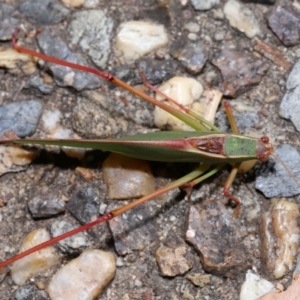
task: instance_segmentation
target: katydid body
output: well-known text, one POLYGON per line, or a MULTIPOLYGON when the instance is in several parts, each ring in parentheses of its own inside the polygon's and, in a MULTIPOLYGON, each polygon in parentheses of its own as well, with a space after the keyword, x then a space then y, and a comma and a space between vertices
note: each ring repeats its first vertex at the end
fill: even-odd
MULTIPOLYGON (((201 163, 195 170, 183 177, 171 183, 151 194, 119 208, 111 211, 94 221, 50 240, 15 256, 1 263, 0 268, 4 267, 32 253, 100 223, 108 221, 129 210, 155 197, 186 184, 194 185, 217 173, 226 163, 233 164, 233 169, 224 187, 224 195, 236 203, 235 216, 239 210, 239 201, 228 192, 237 172, 237 165, 246 160, 258 159, 265 162, 272 153, 273 148, 267 137, 255 138, 239 135, 235 125, 232 125, 234 134, 221 133, 215 126, 179 105, 175 108, 159 101, 140 91, 133 88, 110 74, 101 72, 91 68, 67 62, 38 53, 32 50, 20 47, 16 43, 16 34, 13 38, 13 44, 16 50, 29 54, 54 63, 95 74, 127 90, 153 104, 158 106, 177 117, 198 131, 192 132, 158 132, 132 136, 128 136, 117 139, 97 140, 72 140, 12 139, 0 141, 3 145, 13 143, 27 145, 37 144, 89 148, 118 153, 133 157, 156 161, 179 162, 197 162, 201 163), (212 130, 207 133, 207 128, 212 130)), ((233 116, 230 121, 234 124, 233 116)))
POLYGON ((238 163, 247 160, 258 159, 264 162, 274 150, 267 137, 263 137, 260 139, 239 135, 211 132, 155 132, 153 133, 142 134, 131 136, 127 136, 116 139, 94 140, 60 140, 46 139, 40 140, 36 139, 14 140, 11 142, 19 144, 34 144, 64 146, 94 149, 122 154, 130 157, 155 161, 176 162, 203 162, 211 164, 226 163, 238 163))

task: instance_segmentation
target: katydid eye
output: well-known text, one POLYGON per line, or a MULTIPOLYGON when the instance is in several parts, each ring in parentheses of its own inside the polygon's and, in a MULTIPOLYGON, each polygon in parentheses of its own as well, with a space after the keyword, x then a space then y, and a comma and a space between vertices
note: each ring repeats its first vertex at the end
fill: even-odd
POLYGON ((269 142, 269 137, 265 136, 263 136, 262 138, 261 136, 261 141, 266 144, 270 143, 269 142))

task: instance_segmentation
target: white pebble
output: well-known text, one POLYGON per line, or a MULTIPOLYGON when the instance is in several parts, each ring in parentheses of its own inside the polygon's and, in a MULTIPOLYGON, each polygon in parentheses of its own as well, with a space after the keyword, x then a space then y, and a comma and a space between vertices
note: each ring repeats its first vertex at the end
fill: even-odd
POLYGON ((134 283, 136 287, 141 287, 142 286, 142 282, 138 279, 137 280, 136 278, 134 283))
POLYGON ((130 21, 121 24, 118 31, 116 39, 115 50, 117 56, 118 56, 122 63, 131 63, 143 56, 164 46, 168 43, 168 37, 164 26, 148 22, 142 21, 130 21))
POLYGON ((246 37, 252 38, 260 34, 260 30, 259 23, 252 11, 242 4, 235 0, 230 0, 225 4, 224 9, 224 13, 226 17, 229 21, 230 25, 235 28, 241 32, 245 33, 246 37))
POLYGON ((115 269, 116 269, 114 257, 112 253, 106 252, 100 250, 88 249, 83 252, 79 257, 71 261, 56 273, 52 279, 48 287, 48 292, 51 300, 91 300, 99 296, 105 287, 113 278, 115 274, 115 269))
MULTIPOLYGON (((187 108, 192 109, 197 114, 204 118, 209 122, 214 123, 215 114, 222 97, 221 93, 215 90, 205 91, 202 96, 203 88, 199 82, 192 78, 178 77, 174 77, 169 80, 159 87, 159 90, 187 108)), ((154 111, 154 122, 157 127, 162 128, 168 128, 169 130, 186 131, 192 131, 191 127, 174 117, 160 108, 156 107, 154 111)), ((162 95, 157 94, 156 98, 159 100, 163 99, 162 95)))
MULTIPOLYGON (((17 261, 12 265, 11 270, 11 276, 13 280, 16 284, 21 285, 26 282, 29 278, 34 276, 42 272, 48 271, 52 267, 60 263, 61 257, 57 252, 53 246, 50 246, 23 258, 17 261)), ((50 239, 50 236, 48 232, 45 228, 35 230, 28 234, 23 241, 19 253, 23 252, 33 247, 50 239)))
POLYGON ((189 32, 198 33, 200 30, 200 26, 199 24, 192 22, 190 22, 184 25, 184 29, 188 30, 189 32))
POLYGON ((246 279, 241 288, 240 296, 240 300, 256 300, 266 294, 272 291, 276 291, 274 285, 270 282, 253 273, 249 270, 246 275, 246 279))
POLYGON ((30 55, 26 54, 19 53, 19 52, 13 49, 5 49, 7 50, 0 51, 0 67, 11 69, 15 68, 17 63, 20 61, 25 62, 31 61, 32 59, 32 57, 30 55))
POLYGON ((176 217, 175 216, 171 216, 170 219, 171 223, 172 222, 176 221, 176 217))
POLYGON ((189 33, 188 35, 188 39, 194 41, 198 40, 197 39, 197 34, 193 33, 189 33))
POLYGON ((193 229, 188 229, 186 233, 187 238, 194 238, 196 235, 195 230, 193 229))
MULTIPOLYGON (((169 80, 159 87, 159 90, 170 97, 175 100, 179 103, 195 110, 197 103, 196 101, 199 100, 203 92, 203 88, 201 84, 193 78, 178 77, 174 77, 169 80)), ((182 131, 182 130, 190 132, 191 128, 177 118, 171 115, 165 111, 155 106, 154 115, 154 122, 157 127, 162 128, 167 127, 173 130, 182 131)), ((158 93, 156 98, 160 100, 163 98, 158 93)))
POLYGON ((101 203, 99 207, 99 211, 100 215, 102 215, 106 212, 107 204, 103 203, 101 203))
MULTIPOLYGON (((25 166, 29 164, 37 157, 37 153, 33 150, 29 149, 29 150, 24 149, 21 147, 17 145, 14 145, 10 146, 0 146, 0 175, 2 175, 8 172, 17 171, 18 171, 18 167, 25 166)), ((21 167, 20 170, 22 169, 21 167)))
POLYGON ((117 268, 118 267, 120 267, 124 266, 124 262, 122 257, 118 257, 116 261, 117 268))

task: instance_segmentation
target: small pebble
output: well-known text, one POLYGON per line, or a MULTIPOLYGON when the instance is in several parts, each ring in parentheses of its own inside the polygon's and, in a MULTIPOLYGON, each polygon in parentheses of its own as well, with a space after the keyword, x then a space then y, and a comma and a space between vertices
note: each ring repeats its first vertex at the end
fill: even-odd
MULTIPOLYGON (((13 263, 11 267, 11 276, 13 280, 16 284, 21 285, 27 281, 30 278, 42 272, 48 271, 50 268, 59 264, 62 259, 53 246, 51 246, 40 250, 13 263)), ((19 253, 23 252, 50 239, 50 236, 48 232, 45 228, 35 230, 28 234, 24 239, 20 248, 19 253)))
POLYGON ((28 88, 32 87, 36 88, 44 94, 50 94, 52 93, 54 89, 54 85, 45 83, 40 76, 31 76, 27 82, 25 87, 28 88))
POLYGON ((250 271, 249 270, 246 274, 246 278, 241 288, 240 295, 240 300, 256 300, 260 298, 262 296, 272 291, 276 291, 275 286, 270 282, 265 279, 261 278, 259 275, 255 274, 250 271))
POLYGON ((15 293, 15 300, 46 300, 47 298, 47 293, 44 291, 38 290, 38 288, 33 284, 28 284, 18 288, 15 293))
POLYGON ((191 3, 195 10, 208 10, 217 5, 220 3, 220 0, 191 0, 191 3))
MULTIPOLYGON (((189 274, 185 277, 189 280, 195 285, 200 287, 201 288, 205 287, 206 286, 211 283, 212 278, 213 276, 209 274, 205 274, 198 273, 194 274, 189 274)), ((212 286, 209 287, 212 288, 212 286)))
POLYGON ((122 257, 118 257, 116 261, 116 265, 117 267, 121 267, 124 266, 124 262, 122 257))
POLYGON ((107 64, 110 53, 111 47, 110 43, 113 26, 113 19, 107 15, 104 11, 100 10, 87 10, 74 13, 68 29, 69 34, 70 32, 71 42, 74 45, 79 45, 83 52, 87 53, 92 60, 99 68, 103 69, 107 68, 107 64))
POLYGON ((196 23, 192 22, 190 22, 184 25, 184 29, 188 30, 190 32, 194 33, 198 33, 200 30, 200 25, 196 23))
POLYGON ((127 157, 117 154, 111 153, 107 159, 104 162, 102 166, 103 174, 103 178, 108 188, 108 198, 113 199, 131 199, 141 197, 149 194, 155 191, 155 180, 152 174, 150 167, 149 162, 132 158, 127 157))
POLYGON ((163 46, 167 45, 168 41, 167 33, 164 26, 151 23, 143 21, 128 21, 120 25, 118 31, 116 38, 115 51, 122 63, 131 63, 144 55, 156 50, 163 46))
POLYGON ((272 30, 277 36, 280 40, 285 46, 294 46, 300 43, 300 12, 292 6, 278 6, 273 9, 269 15, 268 20, 268 24, 272 30))
POLYGON ((200 73, 204 67, 209 57, 209 47, 204 43, 202 41, 194 42, 198 39, 198 35, 195 33, 188 33, 188 40, 184 39, 177 40, 172 46, 171 51, 171 55, 180 61, 181 63, 186 69, 190 74, 196 75, 200 73))
POLYGON ((258 21, 252 11, 247 7, 235 0, 230 0, 225 4, 224 9, 224 13, 230 24, 233 28, 235 28, 241 32, 245 33, 246 37, 252 38, 260 34, 261 33, 260 29, 260 25, 258 21))
POLYGON ((298 253, 298 251, 300 240, 300 230, 298 225, 299 211, 298 205, 284 199, 272 199, 269 211, 264 213, 262 217, 260 229, 261 243, 261 251, 262 261, 265 270, 269 273, 272 278, 279 279, 295 268, 294 262, 298 253))
POLYGON ((263 76, 265 75, 269 68, 269 64, 263 60, 259 59, 252 55, 243 51, 232 50, 227 48, 225 49, 215 52, 211 61, 213 64, 219 68, 222 74, 223 80, 223 94, 232 97, 236 97, 251 87, 261 82, 263 76))
MULTIPOLYGON (((60 250, 62 253, 66 253, 70 255, 76 255, 81 252, 86 248, 90 246, 90 243, 88 239, 88 236, 82 232, 81 232, 77 234, 69 237, 63 240, 59 241, 57 245, 60 250)), ((56 237, 60 235, 70 231, 78 227, 78 225, 73 225, 68 222, 64 221, 56 221, 51 224, 51 228, 50 230, 53 237, 56 237)))
POLYGON ((26 150, 19 146, 13 145, 15 146, 0 146, 0 175, 2 175, 9 172, 18 172, 26 169, 28 164, 29 164, 38 156, 37 152, 31 149, 26 150))
POLYGON ((99 211, 100 215, 103 215, 105 212, 107 208, 107 204, 103 203, 101 203, 99 207, 99 211))
POLYGON ((35 218, 42 218, 54 216, 64 211, 65 211, 65 202, 60 194, 56 194, 47 187, 43 187, 42 189, 38 189, 33 197, 28 202, 28 207, 34 219, 35 218))
POLYGON ((193 256, 190 251, 186 244, 174 231, 169 231, 167 237, 167 238, 163 240, 159 248, 155 252, 155 257, 158 265, 163 276, 173 277, 178 275, 182 275, 192 268, 194 264, 193 256))
MULTIPOLYGON (((180 77, 174 77, 163 84, 159 89, 161 91, 179 103, 192 109, 199 115, 206 119, 208 122, 214 123, 216 112, 222 97, 221 93, 215 90, 205 91, 202 96, 203 88, 199 82, 192 78, 180 77)), ((162 128, 168 128, 177 131, 192 131, 191 127, 182 122, 168 113, 157 107, 154 109, 154 122, 157 127, 162 128)), ((160 94, 155 97, 161 101, 162 97, 160 94)))
POLYGON ((0 51, 0 67, 6 68, 8 69, 12 69, 16 68, 17 64, 19 61, 24 62, 30 62, 32 59, 33 58, 29 55, 20 53, 14 49, 8 48, 8 49, 0 51))
MULTIPOLYGON (((44 53, 50 56, 69 61, 75 63, 87 66, 89 65, 84 57, 80 53, 75 53, 69 49, 66 43, 53 31, 48 29, 44 29, 37 37, 38 44, 44 53)), ((49 64, 49 67, 53 73, 55 81, 59 86, 70 86, 74 88, 79 91, 86 88, 90 89, 94 89, 101 86, 102 81, 100 77, 96 75, 80 71, 74 70, 69 69, 59 65, 53 64, 49 64)))
POLYGON ((93 220, 98 217, 98 214, 100 202, 100 194, 99 189, 95 186, 91 184, 86 185, 82 186, 77 190, 74 193, 71 198, 66 207, 72 214, 81 224, 85 224, 93 220))
POLYGON ((193 33, 189 33, 188 35, 188 39, 192 41, 196 41, 198 37, 197 34, 193 33))
POLYGON ((241 235, 238 229, 240 227, 238 218, 233 218, 231 212, 221 202, 216 199, 209 199, 204 202, 191 206, 188 213, 186 225, 185 240, 194 247, 197 252, 200 253, 200 257, 203 268, 206 272, 219 276, 228 277, 235 276, 239 276, 244 273, 246 269, 250 266, 247 252, 242 242, 241 235))
MULTIPOLYGON (((169 80, 159 87, 159 90, 178 102, 179 103, 192 109, 201 114, 203 107, 199 107, 199 103, 198 101, 203 92, 203 88, 201 84, 193 78, 178 77, 174 77, 169 80)), ((178 119, 160 108, 155 107, 154 114, 154 122, 157 127, 162 128, 168 127, 169 129, 177 131, 180 130, 190 131, 192 129, 190 127, 178 119)), ((161 95, 157 94, 156 98, 160 100, 163 99, 161 95)))
POLYGON ((223 41, 225 37, 226 33, 227 32, 221 31, 219 31, 215 33, 214 38, 216 41, 223 41))
POLYGON ((114 256, 111 252, 106 252, 99 250, 90 249, 86 250, 77 258, 68 263, 55 274, 49 284, 48 291, 51 300, 71 299, 74 300, 92 300, 99 296, 108 283, 114 278, 116 269, 114 256))

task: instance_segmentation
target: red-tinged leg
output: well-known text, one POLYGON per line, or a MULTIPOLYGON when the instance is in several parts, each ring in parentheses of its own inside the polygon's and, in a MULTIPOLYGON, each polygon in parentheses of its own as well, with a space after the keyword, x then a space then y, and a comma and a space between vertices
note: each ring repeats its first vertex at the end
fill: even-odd
POLYGON ((81 71, 94 74, 114 84, 151 103, 159 107, 168 112, 179 119, 183 121, 196 130, 203 130, 202 126, 199 122, 178 109, 156 99, 139 90, 134 88, 126 83, 117 78, 113 75, 109 73, 103 72, 93 68, 73 63, 43 54, 27 48, 22 47, 17 44, 17 36, 19 32, 19 29, 16 29, 15 33, 14 33, 12 38, 12 42, 14 49, 21 53, 25 53, 49 62, 68 67, 81 71))
POLYGON ((204 118, 199 115, 192 110, 179 103, 158 89, 154 86, 149 83, 142 72, 139 73, 144 85, 151 90, 155 92, 163 97, 172 104, 176 106, 186 114, 195 119, 199 121, 199 125, 200 124, 206 125, 201 128, 196 129, 198 130, 205 131, 209 130, 218 131, 220 130, 204 118))
POLYGON ((144 85, 149 89, 155 92, 163 97, 171 103, 175 105, 187 114, 189 114, 191 110, 183 105, 179 103, 164 93, 154 86, 149 83, 146 78, 144 74, 145 73, 140 72, 139 73, 144 85))
POLYGON ((238 217, 240 208, 240 203, 239 199, 232 195, 229 191, 233 181, 235 178, 238 171, 238 165, 235 165, 232 169, 230 173, 223 189, 223 192, 224 196, 228 198, 235 203, 236 206, 233 213, 233 217, 238 217))
POLYGON ((52 245, 64 239, 73 235, 91 228, 96 225, 110 220, 122 214, 135 207, 167 192, 183 185, 190 181, 192 181, 203 173, 203 170, 200 165, 196 170, 193 171, 181 178, 172 182, 149 195, 145 196, 119 208, 113 210, 107 213, 94 221, 79 227, 47 241, 36 246, 12 257, 0 263, 0 270, 10 264, 18 260, 44 248, 52 245))
MULTIPOLYGON (((238 217, 240 208, 240 203, 239 199, 232 195, 229 191, 232 184, 238 172, 238 171, 240 164, 234 164, 228 178, 226 182, 223 190, 224 196, 228 198, 235 203, 236 206, 233 213, 233 217, 238 217)), ((229 102, 225 101, 224 104, 224 108, 226 113, 233 133, 235 134, 239 134, 239 131, 230 105, 229 102)))
POLYGON ((238 134, 239 134, 239 131, 236 124, 235 118, 234 118, 232 110, 230 105, 229 102, 225 101, 224 102, 224 108, 226 113, 233 133, 238 134))

